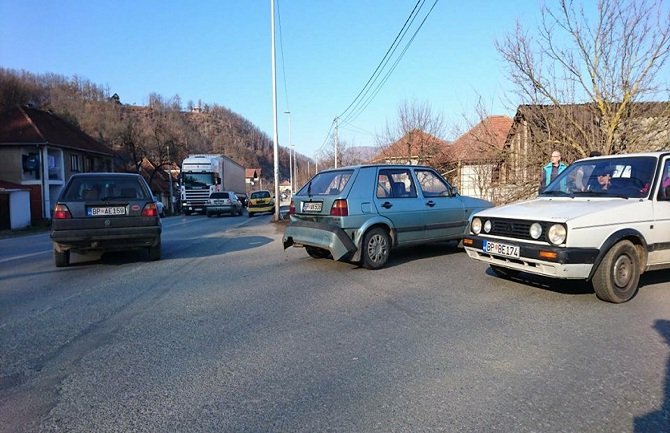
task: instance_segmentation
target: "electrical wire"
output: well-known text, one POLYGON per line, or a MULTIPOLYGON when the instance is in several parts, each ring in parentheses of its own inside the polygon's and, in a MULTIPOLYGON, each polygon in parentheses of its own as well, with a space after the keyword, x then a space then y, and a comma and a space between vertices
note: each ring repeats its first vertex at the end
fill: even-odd
POLYGON ((379 92, 390 76, 394 71, 416 37, 439 0, 435 0, 435 1, 426 15, 410 39, 405 46, 403 50, 395 61, 382 80, 377 86, 371 95, 367 98, 362 107, 359 108, 358 111, 353 111, 347 118, 342 120, 342 124, 348 124, 354 121, 362 114, 379 92))

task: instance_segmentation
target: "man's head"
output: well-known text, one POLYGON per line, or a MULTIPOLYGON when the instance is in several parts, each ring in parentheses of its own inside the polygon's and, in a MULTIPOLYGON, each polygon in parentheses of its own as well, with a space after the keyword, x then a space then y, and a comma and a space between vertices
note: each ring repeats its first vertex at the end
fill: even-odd
POLYGON ((558 151, 553 151, 551 157, 551 161, 552 165, 557 166, 558 166, 561 160, 561 153, 558 151))

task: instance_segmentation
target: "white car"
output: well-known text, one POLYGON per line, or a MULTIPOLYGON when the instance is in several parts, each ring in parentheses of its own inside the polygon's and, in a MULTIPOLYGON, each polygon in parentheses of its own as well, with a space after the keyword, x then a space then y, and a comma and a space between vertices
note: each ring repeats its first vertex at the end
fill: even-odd
POLYGON ((670 151, 588 158, 576 162, 559 175, 536 199, 483 210, 472 216, 469 233, 464 240, 464 247, 469 257, 489 264, 498 276, 510 276, 523 272, 563 279, 578 279, 592 282, 595 293, 600 299, 615 303, 627 302, 637 293, 640 275, 646 271, 670 267, 670 151))

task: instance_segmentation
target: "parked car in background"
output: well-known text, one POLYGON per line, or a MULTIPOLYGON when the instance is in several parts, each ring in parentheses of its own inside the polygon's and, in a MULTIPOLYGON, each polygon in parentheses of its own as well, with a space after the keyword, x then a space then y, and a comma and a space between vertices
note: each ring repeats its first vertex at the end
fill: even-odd
POLYGON ((637 293, 640 275, 649 270, 670 268, 670 151, 588 158, 576 162, 563 171, 536 199, 485 210, 474 215, 471 226, 471 234, 464 239, 464 246, 470 258, 489 264, 495 274, 509 277, 525 272, 553 278, 590 281, 598 298, 615 303, 627 302, 637 293))
POLYGON ((270 192, 266 190, 260 190, 258 191, 251 192, 250 197, 247 208, 247 210, 249 217, 253 217, 256 214, 260 213, 275 212, 275 201, 270 192))
POLYGON ((462 239, 465 234, 470 214, 492 206, 488 201, 460 195, 454 187, 432 168, 425 166, 391 165, 362 165, 340 168, 319 172, 294 195, 290 205, 290 220, 283 237, 284 249, 290 246, 305 247, 307 254, 315 258, 331 257, 335 260, 347 260, 361 263, 365 268, 376 269, 385 266, 392 248, 396 247, 425 244, 431 242, 462 239))
POLYGON ((247 207, 248 203, 248 197, 246 193, 235 193, 242 204, 243 207, 247 207))
POLYGON ((60 267, 69 265, 71 251, 82 253, 93 251, 114 251, 138 249, 147 249, 150 260, 158 260, 161 256, 161 235, 162 227, 156 202, 146 182, 140 175, 121 173, 85 173, 72 175, 61 192, 54 209, 50 234, 53 242, 55 266, 60 267))
POLYGON ((223 191, 219 192, 214 192, 210 194, 205 206, 205 212, 208 218, 215 215, 229 214, 233 216, 238 215, 242 215, 242 204, 235 192, 229 191, 223 191))
POLYGON ((164 205, 160 199, 156 196, 154 194, 153 198, 157 206, 157 209, 160 217, 165 217, 164 206, 164 205))

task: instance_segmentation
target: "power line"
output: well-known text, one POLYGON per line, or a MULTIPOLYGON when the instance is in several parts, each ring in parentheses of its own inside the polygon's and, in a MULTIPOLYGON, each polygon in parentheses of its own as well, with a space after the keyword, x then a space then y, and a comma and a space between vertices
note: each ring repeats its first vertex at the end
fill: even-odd
POLYGON ((410 39, 405 46, 403 50, 393 64, 382 80, 377 86, 371 95, 367 99, 362 107, 356 112, 352 112, 342 122, 347 124, 354 121, 361 114, 362 114, 379 92, 399 63, 407 51, 436 5, 439 0, 435 0, 435 1, 426 15, 410 39))
POLYGON ((395 50, 395 49, 406 33, 408 27, 413 21, 415 16, 423 6, 424 0, 418 0, 399 32, 381 60, 361 90, 349 105, 338 117, 344 118, 349 109, 354 105, 369 88, 372 82, 374 82, 380 71, 388 62, 388 60, 395 50))

